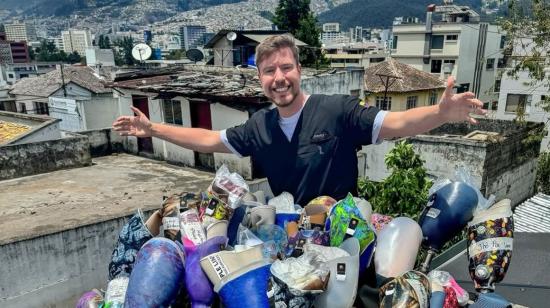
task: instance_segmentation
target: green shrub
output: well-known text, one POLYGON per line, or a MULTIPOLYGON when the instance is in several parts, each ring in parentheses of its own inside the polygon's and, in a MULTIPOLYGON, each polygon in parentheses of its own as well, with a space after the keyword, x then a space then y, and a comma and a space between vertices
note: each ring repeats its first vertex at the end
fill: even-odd
POLYGON ((550 194, 550 151, 545 151, 540 154, 538 160, 536 179, 536 188, 537 192, 540 192, 546 194, 550 194))

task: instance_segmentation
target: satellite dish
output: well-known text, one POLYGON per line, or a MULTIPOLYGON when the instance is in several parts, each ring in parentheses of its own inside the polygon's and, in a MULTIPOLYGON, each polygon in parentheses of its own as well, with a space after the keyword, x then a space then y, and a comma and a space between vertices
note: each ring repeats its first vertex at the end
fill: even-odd
POLYGON ((229 31, 226 35, 226 37, 229 41, 233 41, 237 38, 237 34, 235 32, 231 31, 230 33, 229 31))
POLYGON ((204 59, 204 54, 198 49, 190 49, 186 51, 186 57, 190 60, 195 62, 195 63, 204 59))
POLYGON ((143 61, 149 59, 149 58, 152 54, 152 52, 151 48, 147 45, 143 43, 138 43, 140 44, 135 45, 132 50, 132 54, 133 58, 139 61, 143 61))

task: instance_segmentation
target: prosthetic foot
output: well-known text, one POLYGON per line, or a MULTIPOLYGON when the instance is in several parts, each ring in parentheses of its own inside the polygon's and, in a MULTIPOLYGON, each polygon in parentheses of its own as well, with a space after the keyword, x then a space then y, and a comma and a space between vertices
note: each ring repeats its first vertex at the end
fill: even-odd
POLYGON ((184 253, 181 244, 165 238, 156 237, 144 244, 137 254, 136 261, 129 281, 125 299, 125 306, 130 307, 167 307, 175 300, 184 280, 184 253))

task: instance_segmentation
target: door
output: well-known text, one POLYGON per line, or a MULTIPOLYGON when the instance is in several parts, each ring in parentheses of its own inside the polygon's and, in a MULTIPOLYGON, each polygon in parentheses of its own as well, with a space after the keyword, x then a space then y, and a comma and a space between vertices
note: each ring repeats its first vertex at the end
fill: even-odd
MULTIPOLYGON (((205 101, 190 101, 190 105, 191 123, 192 127, 208 129, 211 130, 212 128, 212 124, 210 108, 210 104, 205 101)), ((205 153, 195 152, 195 166, 203 168, 210 170, 215 170, 214 156, 213 153, 205 153)))
MULTIPOLYGON (((148 97, 144 96, 132 96, 132 103, 134 107, 138 109, 146 115, 149 119, 148 97)), ((138 144, 138 152, 153 154, 153 145, 151 136, 146 138, 137 138, 138 144)))

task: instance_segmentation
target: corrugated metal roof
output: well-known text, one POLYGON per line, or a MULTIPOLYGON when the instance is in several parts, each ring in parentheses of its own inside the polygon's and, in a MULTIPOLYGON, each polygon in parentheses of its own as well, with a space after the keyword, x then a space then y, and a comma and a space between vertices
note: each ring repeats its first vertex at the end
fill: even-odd
POLYGON ((520 232, 550 233, 550 196, 545 194, 539 193, 516 207, 514 211, 514 232, 520 232))

